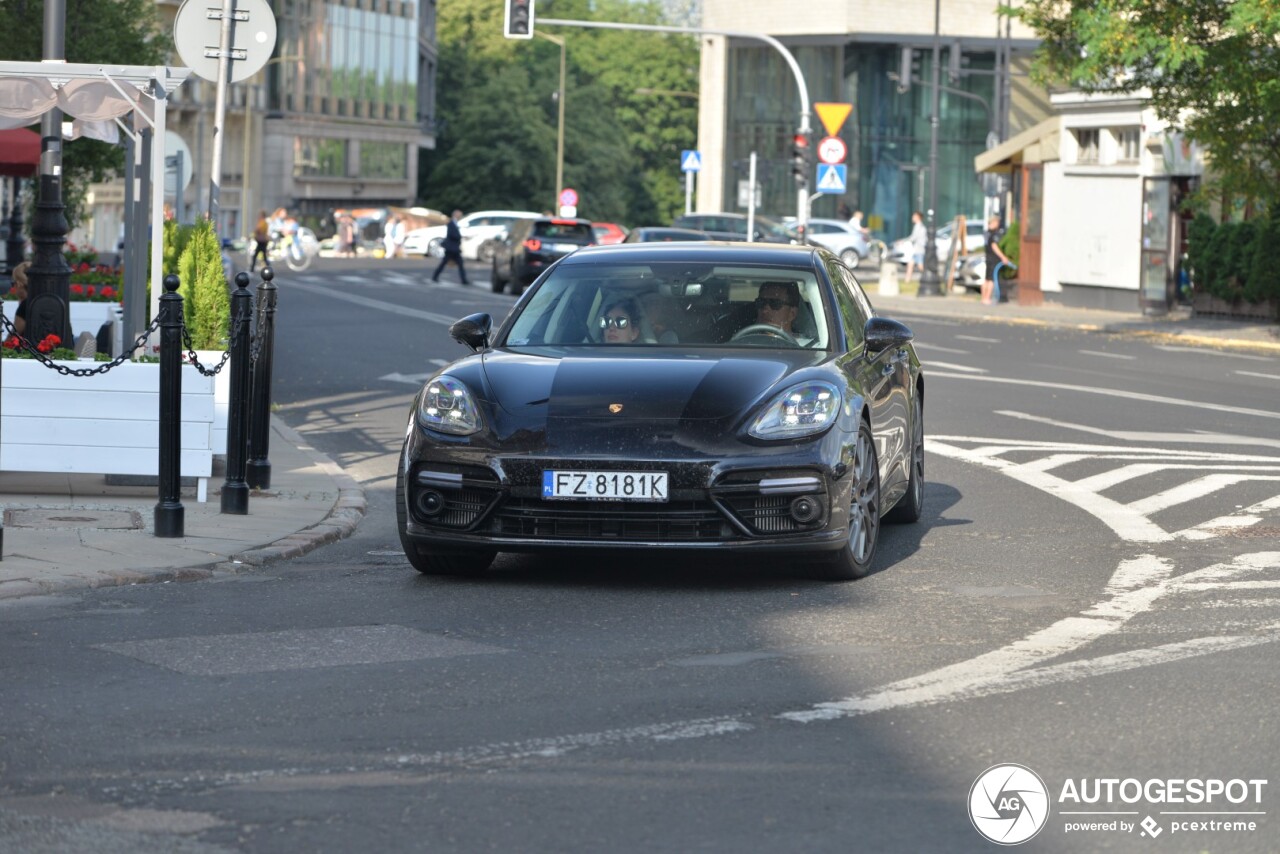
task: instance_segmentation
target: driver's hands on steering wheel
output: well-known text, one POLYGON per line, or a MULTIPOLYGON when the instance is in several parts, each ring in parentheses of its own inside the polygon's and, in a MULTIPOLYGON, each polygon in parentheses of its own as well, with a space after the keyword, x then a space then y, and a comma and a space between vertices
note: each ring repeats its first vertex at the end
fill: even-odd
POLYGON ((731 342, 754 336, 769 336, 774 337, 792 346, 800 346, 798 340, 789 332, 771 324, 760 322, 749 324, 731 337, 731 342))

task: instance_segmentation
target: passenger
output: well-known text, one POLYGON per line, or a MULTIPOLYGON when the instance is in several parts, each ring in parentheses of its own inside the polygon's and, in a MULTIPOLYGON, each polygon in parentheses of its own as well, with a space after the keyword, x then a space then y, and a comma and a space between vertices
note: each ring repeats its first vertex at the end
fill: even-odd
POLYGON ((672 309, 670 299, 655 292, 647 292, 640 297, 640 303, 651 326, 657 342, 663 344, 679 343, 679 337, 677 333, 672 327, 672 309))
POLYGON ((27 272, 32 262, 24 261, 16 266, 12 272, 12 284, 8 293, 18 300, 13 319, 13 325, 16 332, 19 336, 25 335, 27 302, 29 294, 27 272))
POLYGON ((603 343, 614 344, 627 344, 634 343, 639 337, 640 332, 637 321, 638 317, 638 312, 633 301, 629 299, 624 299, 614 303, 609 306, 599 320, 600 326, 603 331, 602 336, 603 343))

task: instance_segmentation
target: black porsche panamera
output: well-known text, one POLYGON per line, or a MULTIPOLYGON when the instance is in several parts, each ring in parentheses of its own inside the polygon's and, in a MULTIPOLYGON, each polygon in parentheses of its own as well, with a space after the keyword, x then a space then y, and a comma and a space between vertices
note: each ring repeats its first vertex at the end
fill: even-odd
POLYGON ((452 336, 475 352, 439 370, 419 391, 410 414, 397 477, 397 522, 404 551, 415 568, 426 574, 482 573, 500 551, 658 549, 689 552, 786 552, 828 579, 858 579, 871 569, 883 520, 913 522, 920 518, 924 492, 923 374, 907 326, 877 315, 850 270, 828 251, 816 247, 704 242, 587 247, 560 260, 537 280, 496 328, 489 314, 470 315, 451 326, 452 336))

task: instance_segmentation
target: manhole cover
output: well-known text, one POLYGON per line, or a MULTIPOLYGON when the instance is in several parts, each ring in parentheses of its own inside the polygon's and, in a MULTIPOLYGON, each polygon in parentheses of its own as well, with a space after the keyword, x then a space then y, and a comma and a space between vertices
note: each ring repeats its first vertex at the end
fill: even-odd
POLYGON ((100 529, 141 530, 144 526, 142 516, 137 511, 70 509, 7 509, 4 513, 4 523, 6 527, 43 529, 60 528, 85 528, 100 529))

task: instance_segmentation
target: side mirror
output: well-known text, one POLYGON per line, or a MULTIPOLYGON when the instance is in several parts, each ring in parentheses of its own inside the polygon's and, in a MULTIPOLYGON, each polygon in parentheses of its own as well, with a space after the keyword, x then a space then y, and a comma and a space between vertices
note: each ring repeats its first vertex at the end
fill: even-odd
POLYGON ((864 336, 867 354, 877 354, 887 349, 901 346, 913 340, 914 334, 905 324, 891 319, 877 316, 869 319, 864 329, 864 336))
POLYGON ((488 347, 489 340, 492 324, 492 317, 486 313, 477 313, 456 321, 449 329, 451 337, 476 352, 488 347))

